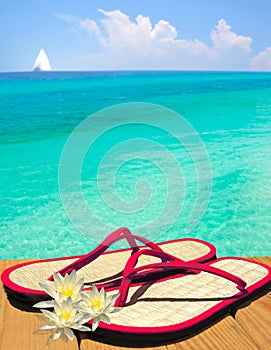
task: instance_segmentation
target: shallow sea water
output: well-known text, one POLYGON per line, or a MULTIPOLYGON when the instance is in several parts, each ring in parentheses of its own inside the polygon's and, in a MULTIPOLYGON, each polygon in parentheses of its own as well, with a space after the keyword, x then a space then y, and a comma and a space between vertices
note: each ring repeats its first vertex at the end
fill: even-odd
MULTIPOLYGON (((119 125, 98 138, 87 151, 81 165, 80 185, 86 204, 103 224, 114 227, 126 226, 156 242, 184 237, 195 237, 209 241, 217 247, 218 255, 253 256, 271 255, 271 73, 175 72, 64 72, 36 73, 0 73, 0 161, 1 167, 0 210, 1 224, 0 259, 41 258, 83 254, 95 247, 109 232, 102 225, 96 225, 95 220, 89 222, 72 184, 72 174, 67 174, 67 188, 64 192, 73 207, 76 220, 82 223, 82 229, 75 228, 63 207, 63 197, 59 191, 59 170, 63 148, 69 137, 80 122, 105 108, 135 102, 147 103, 165 107, 179 114, 193 127, 207 151, 211 168, 211 179, 206 175, 206 181, 211 180, 210 198, 204 214, 192 231, 187 231, 188 221, 199 193, 197 170, 189 152, 181 142, 167 132, 141 124, 130 124, 124 113, 117 117, 119 125), (182 175, 167 170, 172 168, 167 155, 171 156, 182 175), (171 213, 177 207, 180 213, 173 221, 171 213), (152 229, 147 225, 158 218, 158 224, 152 229), (176 193, 171 195, 170 187, 175 189, 176 193)), ((157 115, 156 124, 169 125, 173 131, 175 119, 171 120, 169 111, 169 119, 162 114, 157 115)), ((77 164, 77 149, 70 153, 70 164, 77 164)), ((92 125, 92 137, 99 136, 99 125, 92 125)), ((118 247, 126 246, 119 242, 118 247)))

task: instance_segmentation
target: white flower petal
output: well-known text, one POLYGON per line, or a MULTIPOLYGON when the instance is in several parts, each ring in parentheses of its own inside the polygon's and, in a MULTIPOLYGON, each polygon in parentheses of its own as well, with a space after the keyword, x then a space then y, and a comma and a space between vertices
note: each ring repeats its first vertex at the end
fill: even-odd
POLYGON ((71 283, 69 274, 66 274, 63 280, 63 285, 64 289, 68 289, 70 287, 71 283))
POLYGON ((74 297, 73 295, 72 300, 73 304, 77 304, 80 303, 81 299, 82 300, 80 292, 76 293, 75 291, 74 297))
POLYGON ((84 301, 89 299, 90 297, 90 291, 83 291, 82 293, 81 291, 81 296, 84 301))
POLYGON ((64 302, 66 307, 70 309, 72 308, 72 298, 70 297, 69 296, 66 302, 64 302))
POLYGON ((81 303, 74 305, 74 308, 79 311, 84 313, 88 313, 88 306, 82 303, 81 303))
POLYGON ((99 295, 98 289, 97 288, 95 284, 92 284, 92 289, 93 297, 94 297, 98 295, 99 295))
POLYGON ((56 325, 54 324, 46 324, 38 328, 38 330, 47 330, 56 328, 56 325))
POLYGON ((120 307, 116 307, 110 312, 113 313, 121 311, 122 308, 120 307))
POLYGON ((118 297, 119 297, 120 293, 116 293, 118 294, 115 294, 111 296, 110 297, 110 303, 114 304, 118 297))
POLYGON ((79 324, 83 324, 88 322, 89 321, 93 318, 93 316, 89 314, 83 314, 78 321, 79 324))
POLYGON ((76 270, 72 270, 72 271, 69 276, 70 276, 70 281, 75 282, 76 280, 76 270))
POLYGON ((101 320, 102 321, 106 323, 110 324, 110 319, 106 314, 102 314, 99 316, 101 320))
POLYGON ((64 331, 63 328, 57 328, 54 334, 53 335, 53 340, 57 339, 58 338, 62 335, 64 331))
POLYGON ((89 314, 97 316, 99 313, 97 312, 97 308, 93 307, 90 305, 88 306, 89 314))
POLYGON ((61 274, 59 273, 54 273, 54 282, 56 289, 57 290, 61 290, 62 286, 62 282, 63 278, 61 274))
POLYGON ((104 303, 106 299, 106 294, 104 289, 103 287, 100 291, 100 298, 102 301, 102 303, 104 303))
POLYGON ((74 334, 72 330, 70 329, 72 328, 69 328, 65 327, 64 330, 64 332, 70 340, 72 340, 74 336, 74 334))
POLYGON ((63 329, 57 328, 57 330, 48 338, 47 345, 49 345, 55 340, 59 338, 63 333, 63 329))
POLYGON ((40 287, 48 294, 53 298, 55 298, 56 294, 56 293, 52 286, 48 284, 42 283, 43 282, 39 283, 40 287))
POLYGON ((46 301, 42 301, 37 303, 33 305, 33 307, 40 308, 52 308, 54 305, 54 301, 52 300, 48 300, 46 301))
POLYGON ((100 318, 99 317, 96 317, 93 319, 92 328, 93 333, 97 328, 100 322, 100 318))
POLYGON ((54 309, 56 314, 59 314, 61 311, 61 304, 63 304, 58 302, 60 301, 54 300, 54 301, 54 309))
POLYGON ((84 286, 84 277, 81 277, 77 282, 78 285, 83 286, 84 286))
POLYGON ((52 321, 57 322, 57 315, 54 313, 47 310, 43 310, 42 308, 41 312, 51 320, 54 320, 52 321))
POLYGON ((74 329, 78 329, 80 331, 91 331, 91 329, 89 327, 81 325, 78 325, 77 328, 74 329))

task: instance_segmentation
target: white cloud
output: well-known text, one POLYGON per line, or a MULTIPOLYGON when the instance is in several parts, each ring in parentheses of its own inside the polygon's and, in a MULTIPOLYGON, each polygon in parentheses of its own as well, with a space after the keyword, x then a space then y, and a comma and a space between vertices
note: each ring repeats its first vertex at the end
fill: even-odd
POLYGON ((271 47, 267 47, 264 51, 261 52, 251 60, 251 69, 254 70, 266 71, 271 71, 271 47))
POLYGON ((212 30, 210 35, 213 45, 209 50, 209 59, 208 63, 215 69, 227 69, 240 70, 249 69, 250 56, 252 40, 250 37, 236 34, 235 32, 231 31, 231 27, 224 19, 220 19, 214 30, 212 30))
POLYGON ((91 54, 86 57, 90 65, 94 65, 98 68, 133 69, 198 69, 202 68, 202 63, 196 62, 200 56, 205 57, 208 52, 207 46, 203 43, 197 40, 193 40, 178 39, 178 34, 176 28, 167 21, 161 20, 152 26, 150 18, 139 14, 133 21, 125 14, 118 10, 107 12, 109 11, 99 10, 105 17, 100 22, 100 34, 104 33, 100 41, 102 50, 99 54, 91 54))
POLYGON ((95 21, 90 19, 80 19, 79 17, 67 14, 56 14, 56 17, 65 22, 71 24, 78 29, 81 29, 86 31, 97 36, 100 36, 100 31, 99 27, 95 21))
POLYGON ((216 50, 220 50, 224 51, 229 48, 236 47, 237 47, 246 51, 250 52, 251 50, 251 46, 252 40, 250 37, 246 37, 241 35, 237 35, 237 34, 231 31, 231 27, 224 19, 220 19, 217 26, 215 28, 217 29, 212 30, 211 34, 211 38, 214 45, 214 49, 216 50))
POLYGON ((149 44, 150 38, 151 24, 149 18, 140 15, 136 17, 136 22, 132 22, 127 15, 118 10, 108 12, 100 9, 99 11, 107 17, 101 20, 101 24, 105 30, 104 41, 104 47, 111 51, 120 53, 123 50, 129 50, 134 51, 139 53, 140 49, 143 48, 147 49, 149 44))
MULTIPOLYGON (((141 14, 136 17, 134 21, 127 15, 119 10, 107 11, 100 9, 99 12, 105 16, 98 23, 91 19, 82 19, 67 15, 57 15, 61 20, 71 23, 79 29, 87 32, 96 38, 99 44, 99 52, 91 53, 84 57, 84 69, 216 69, 245 70, 250 68, 252 37, 236 34, 224 19, 220 19, 210 34, 212 46, 208 47, 205 43, 199 40, 188 40, 179 36, 176 28, 167 21, 162 19, 152 25, 150 18, 141 14)), ((253 66, 270 67, 270 50, 260 54, 253 59, 253 66)))
POLYGON ((85 30, 90 33, 92 33, 98 36, 100 36, 100 30, 96 22, 90 19, 80 20, 80 28, 81 28, 85 30))
POLYGON ((164 20, 160 20, 155 26, 153 30, 151 32, 151 36, 157 40, 164 41, 172 41, 176 40, 178 34, 176 29, 174 26, 170 25, 170 23, 164 20))

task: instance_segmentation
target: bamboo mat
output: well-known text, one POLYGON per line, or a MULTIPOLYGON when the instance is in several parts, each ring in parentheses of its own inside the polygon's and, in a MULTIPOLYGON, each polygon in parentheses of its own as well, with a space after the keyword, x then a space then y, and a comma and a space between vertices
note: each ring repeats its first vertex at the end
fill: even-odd
MULTIPOLYGON (((264 296, 245 308, 238 310, 234 319, 232 316, 228 316, 203 332, 187 340, 174 344, 152 348, 156 350, 231 350, 239 349, 250 350, 271 350, 271 298, 264 296)), ((58 340, 47 346, 46 342, 48 335, 44 334, 36 334, 35 331, 44 323, 41 319, 41 314, 24 312, 16 309, 10 305, 1 285, 0 292, 0 350, 88 350, 123 350, 128 348, 119 347, 98 343, 90 340, 82 339, 74 340, 67 343, 58 340)), ((0 260, 0 273, 9 266, 19 263, 19 261, 8 261, 0 260)), ((271 266, 271 257, 267 258, 254 258, 254 260, 259 261, 271 266)))

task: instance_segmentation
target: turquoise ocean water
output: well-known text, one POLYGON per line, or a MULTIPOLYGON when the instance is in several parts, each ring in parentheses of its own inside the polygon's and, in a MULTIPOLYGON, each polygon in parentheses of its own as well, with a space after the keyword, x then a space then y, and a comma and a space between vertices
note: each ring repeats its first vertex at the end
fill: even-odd
MULTIPOLYGON (((182 204, 172 201, 172 207, 180 206, 180 215, 165 232, 148 232, 147 237, 155 241, 178 238, 185 236, 205 239, 216 245, 219 256, 230 255, 242 256, 271 255, 271 73, 177 72, 62 72, 34 73, 0 73, 0 162, 1 166, 0 209, 1 224, 0 259, 56 257, 86 253, 104 238, 108 232, 102 233, 91 224, 89 233, 81 233, 72 225, 63 208, 58 185, 58 172, 62 150, 69 136, 77 125, 95 112, 115 105, 136 102, 157 104, 175 111, 191 124, 200 137, 208 153, 212 170, 212 189, 206 212, 192 232, 185 233, 186 224, 197 195, 196 170, 188 156, 178 142, 168 134, 136 125, 135 129, 129 126, 108 133, 105 139, 97 140, 96 146, 89 151, 82 165, 82 187, 88 203, 102 220, 115 226, 139 227, 141 222, 147 222, 160 215, 165 204, 167 191, 165 175, 149 160, 136 158, 120 164, 116 161, 123 158, 123 149, 116 147, 123 141, 134 139, 133 148, 137 145, 137 139, 154 140, 168 150, 176 160, 183 174, 185 185, 182 204), (114 182, 114 189, 123 200, 128 202, 136 198, 135 185, 138 179, 146 179, 151 186, 152 191, 149 202, 142 208, 129 214, 121 213, 104 204, 98 189, 101 184, 105 186, 114 166, 118 169, 114 182), (108 172, 97 178, 97 174, 102 157, 106 155, 108 149, 114 152, 112 157, 107 157, 108 172)), ((153 149, 154 157, 166 168, 167 164, 161 152, 153 149)), ((79 220, 85 215, 75 201, 74 210, 79 220)), ((161 228, 168 219, 161 217, 161 228)), ((145 234, 138 229, 137 233, 145 234)))

